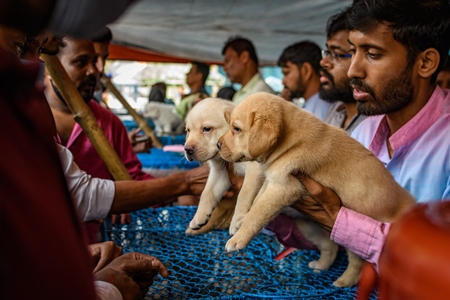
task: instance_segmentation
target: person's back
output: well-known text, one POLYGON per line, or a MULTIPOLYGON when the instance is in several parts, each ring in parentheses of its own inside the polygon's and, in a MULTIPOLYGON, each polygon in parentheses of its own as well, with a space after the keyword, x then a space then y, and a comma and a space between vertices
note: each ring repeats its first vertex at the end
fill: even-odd
POLYGON ((0 72, 6 76, 1 82, 3 91, 7 91, 6 95, 2 92, 0 106, 2 128, 9 128, 0 132, 2 140, 16 141, 3 145, 0 161, 2 178, 0 189, 2 196, 0 214, 1 221, 0 230, 4 244, 0 254, 0 275, 2 279, 0 285, 0 299, 23 299, 23 280, 31 294, 38 298, 55 299, 95 299, 89 258, 84 240, 84 236, 69 196, 52 136, 55 127, 50 121, 50 113, 42 93, 42 88, 33 88, 39 69, 38 64, 29 67, 13 61, 0 50, 0 72), (70 282, 73 293, 67 295, 66 282, 70 282), (23 269, 27 274, 32 280, 24 279, 23 269), (15 93, 10 88, 15 86, 15 93))
POLYGON ((257 92, 266 92, 276 94, 273 90, 264 80, 258 71, 259 63, 255 48, 250 40, 237 36, 235 37, 231 37, 225 44, 222 50, 222 54, 224 57, 224 70, 232 83, 237 83, 242 85, 240 89, 234 94, 232 101, 237 104, 238 103, 250 95, 257 92))

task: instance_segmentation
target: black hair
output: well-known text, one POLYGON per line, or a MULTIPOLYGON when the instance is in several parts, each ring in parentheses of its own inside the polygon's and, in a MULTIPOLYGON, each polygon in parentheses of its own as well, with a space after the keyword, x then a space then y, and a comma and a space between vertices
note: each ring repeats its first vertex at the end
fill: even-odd
POLYGON ((236 92, 236 90, 231 86, 224 86, 226 87, 222 87, 217 93, 217 97, 223 99, 228 100, 232 100, 233 97, 236 92))
POLYGON ((210 69, 209 65, 206 64, 201 62, 196 61, 192 61, 191 64, 196 66, 197 68, 197 72, 199 72, 202 74, 203 78, 202 77, 203 83, 204 85, 209 75, 210 69))
POLYGON ((408 49, 408 63, 411 65, 416 59, 419 53, 429 48, 435 48, 439 53, 441 58, 438 68, 431 78, 431 82, 435 82, 437 75, 442 68, 448 55, 450 44, 450 29, 449 29, 450 9, 449 0, 354 0, 352 5, 348 13, 348 25, 350 30, 355 29, 364 33, 371 30, 380 23, 384 23, 392 29, 393 38, 408 49))
POLYGON ((332 16, 328 19, 327 24, 326 30, 327 38, 328 39, 337 32, 343 30, 347 30, 347 13, 350 7, 347 8, 347 9, 332 16))
POLYGON ((289 46, 283 50, 283 51, 277 62, 278 66, 285 67, 288 62, 293 63, 300 67, 304 63, 309 62, 318 76, 320 69, 321 52, 321 48, 315 43, 311 41, 302 41, 289 46))
POLYGON ((226 42, 222 49, 222 55, 224 55, 227 49, 230 48, 234 50, 239 56, 242 52, 247 51, 249 54, 250 59, 257 65, 255 66, 259 66, 259 62, 256 50, 253 44, 250 40, 240 36, 233 36, 235 37, 230 37, 226 42))
POLYGON ((164 96, 162 91, 156 87, 152 87, 149 94, 149 102, 157 102, 164 103, 165 101, 165 96, 164 96))
POLYGON ((105 26, 100 30, 96 36, 92 38, 92 42, 105 43, 109 43, 111 42, 113 38, 111 30, 107 27, 105 26))

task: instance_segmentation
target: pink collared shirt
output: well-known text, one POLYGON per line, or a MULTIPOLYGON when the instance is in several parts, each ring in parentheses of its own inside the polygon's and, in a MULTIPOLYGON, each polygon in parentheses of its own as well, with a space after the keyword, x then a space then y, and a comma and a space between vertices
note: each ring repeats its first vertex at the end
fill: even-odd
POLYGON ((345 247, 360 257, 373 264, 378 271, 378 260, 388 233, 391 227, 392 223, 385 223, 377 221, 363 214, 358 213, 345 207, 341 207, 332 230, 330 239, 337 243, 345 247))
MULTIPOLYGON (((154 177, 142 171, 142 165, 135 153, 129 140, 126 129, 118 117, 108 110, 102 107, 97 102, 90 100, 88 104, 104 132, 106 137, 124 163, 131 176, 135 180, 144 180, 153 179, 154 177)), ((80 169, 94 177, 105 179, 113 179, 105 164, 78 123, 76 123, 66 146, 74 156, 74 160, 80 169)))

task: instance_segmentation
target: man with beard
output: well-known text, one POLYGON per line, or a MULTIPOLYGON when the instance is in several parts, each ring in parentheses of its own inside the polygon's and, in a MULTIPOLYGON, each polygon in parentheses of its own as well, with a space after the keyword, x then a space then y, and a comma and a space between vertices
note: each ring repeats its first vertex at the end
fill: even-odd
POLYGON ((292 98, 305 98, 305 103, 303 108, 322 120, 324 119, 331 105, 332 104, 321 99, 318 93, 320 84, 319 76, 320 67, 321 53, 320 47, 314 43, 309 41, 303 41, 294 44, 284 49, 278 60, 278 64, 281 68, 284 75, 282 82, 286 88, 290 90, 292 98))
MULTIPOLYGON (((450 199, 450 149, 449 145, 450 123, 450 91, 441 89, 436 83, 437 75, 444 65, 450 46, 450 35, 449 4, 447 0, 354 0, 348 14, 350 53, 352 53, 352 60, 348 71, 358 112, 369 115, 353 132, 352 136, 369 148, 386 166, 396 180, 420 202, 450 199)), ((302 182, 314 197, 302 202, 304 213, 320 223, 331 232, 331 239, 377 266, 387 236, 387 244, 396 242, 389 238, 390 224, 382 223, 344 207, 340 207, 340 201, 333 192, 308 178, 304 178, 302 182)), ((399 248, 406 246, 398 243, 390 245, 399 248)), ((448 287, 433 286, 444 290, 448 287)), ((427 274, 433 273, 428 269, 427 274)))
MULTIPOLYGON (((153 179, 153 176, 142 171, 142 165, 134 152, 125 128, 121 121, 111 112, 92 100, 94 90, 100 74, 96 68, 97 56, 91 40, 75 40, 66 36, 60 46, 59 57, 63 66, 84 100, 89 106, 108 140, 120 157, 131 176, 135 180, 146 180, 153 179)), ((80 168, 93 177, 105 179, 112 179, 110 172, 79 124, 74 121, 73 114, 48 74, 44 79, 46 97, 51 109, 56 124, 58 136, 58 142, 70 150, 74 156, 74 160, 80 168)), ((99 224, 95 222, 89 222, 87 228, 90 244, 98 241, 99 224)))
POLYGON ((350 65, 351 54, 348 53, 350 46, 348 42, 348 31, 346 22, 347 16, 347 10, 333 16, 328 20, 327 27, 327 41, 326 46, 327 50, 322 50, 322 59, 320 62, 322 69, 320 72, 320 85, 319 92, 320 98, 332 104, 323 122, 345 129, 350 134, 366 117, 358 113, 356 107, 356 102, 353 97, 353 90, 350 85, 350 80, 346 74, 350 65))

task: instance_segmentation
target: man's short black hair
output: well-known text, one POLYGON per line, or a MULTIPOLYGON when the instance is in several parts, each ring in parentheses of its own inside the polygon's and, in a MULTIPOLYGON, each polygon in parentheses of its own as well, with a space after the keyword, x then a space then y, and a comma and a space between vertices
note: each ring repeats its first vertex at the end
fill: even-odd
POLYGON ((96 35, 92 38, 92 42, 105 43, 109 43, 111 42, 113 38, 111 30, 107 27, 105 26, 99 31, 97 35, 96 35))
POLYGON ((431 82, 435 82, 437 75, 444 65, 450 46, 450 31, 449 27, 450 11, 450 5, 448 0, 354 0, 348 13, 348 25, 350 30, 355 29, 364 33, 368 32, 381 23, 388 25, 392 30, 393 38, 408 49, 408 64, 413 64, 419 53, 427 49, 432 48, 436 49, 439 53, 441 58, 438 68, 431 78, 431 82))
POLYGON ((256 50, 253 44, 250 40, 240 36, 233 36, 235 37, 230 37, 226 42, 222 49, 222 55, 224 55, 227 49, 230 48, 234 50, 240 56, 242 52, 247 51, 249 54, 250 59, 257 65, 255 66, 259 66, 259 62, 256 50))
POLYGON ((328 39, 337 32, 343 30, 347 30, 347 13, 349 9, 348 7, 347 9, 332 16, 328 19, 327 24, 326 30, 327 38, 328 39))
POLYGON ((321 48, 315 43, 311 41, 302 41, 291 45, 284 49, 281 55, 278 60, 277 64, 281 67, 285 67, 288 62, 295 64, 300 67, 303 63, 307 62, 310 63, 316 74, 319 75, 320 69, 321 52, 321 48))
POLYGON ((210 69, 209 65, 206 64, 201 62, 195 61, 194 61, 190 63, 195 66, 197 67, 197 71, 201 73, 203 77, 202 76, 203 83, 204 85, 209 75, 210 69))

